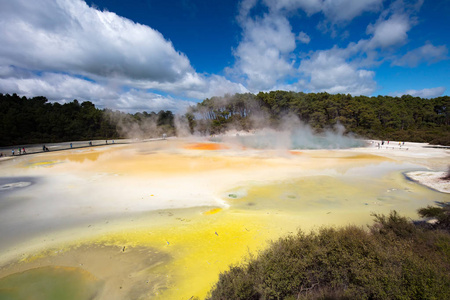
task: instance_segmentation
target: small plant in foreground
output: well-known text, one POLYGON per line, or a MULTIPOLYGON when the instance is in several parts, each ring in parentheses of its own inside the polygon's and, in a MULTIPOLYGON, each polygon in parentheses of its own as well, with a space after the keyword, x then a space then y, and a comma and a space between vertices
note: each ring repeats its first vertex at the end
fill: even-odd
POLYGON ((426 208, 422 208, 418 210, 418 214, 423 218, 433 218, 436 222, 430 226, 436 229, 446 230, 450 232, 450 202, 436 202, 438 207, 427 206, 426 208))

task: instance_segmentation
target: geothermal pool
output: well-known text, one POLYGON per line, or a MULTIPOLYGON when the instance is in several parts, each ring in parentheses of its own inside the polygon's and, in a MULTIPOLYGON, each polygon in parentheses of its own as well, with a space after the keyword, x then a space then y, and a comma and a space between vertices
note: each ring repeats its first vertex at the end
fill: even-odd
POLYGON ((367 225, 372 222, 371 212, 388 214, 393 209, 408 217, 417 218, 416 209, 442 201, 450 201, 449 195, 435 191, 406 179, 403 172, 426 170, 445 171, 450 162, 449 150, 423 148, 421 144, 408 143, 401 148, 393 142, 391 148, 378 148, 371 144, 367 146, 340 150, 296 150, 280 147, 269 149, 262 147, 250 147, 224 139, 217 142, 174 139, 124 145, 112 145, 30 155, 0 161, 0 298, 26 299, 31 295, 43 299, 189 299, 193 296, 203 298, 216 281, 221 271, 264 248, 270 240, 301 229, 306 231, 323 226, 367 225))

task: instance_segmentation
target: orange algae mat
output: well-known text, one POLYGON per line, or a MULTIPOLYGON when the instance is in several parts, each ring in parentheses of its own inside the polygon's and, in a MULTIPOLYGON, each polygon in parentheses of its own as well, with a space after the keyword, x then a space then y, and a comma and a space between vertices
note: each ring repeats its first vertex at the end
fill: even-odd
POLYGON ((303 153, 299 151, 295 150, 289 150, 288 152, 292 155, 302 155, 303 153))
POLYGON ((229 149, 229 147, 222 144, 212 143, 192 143, 194 144, 189 144, 184 146, 185 149, 194 150, 224 150, 229 149))

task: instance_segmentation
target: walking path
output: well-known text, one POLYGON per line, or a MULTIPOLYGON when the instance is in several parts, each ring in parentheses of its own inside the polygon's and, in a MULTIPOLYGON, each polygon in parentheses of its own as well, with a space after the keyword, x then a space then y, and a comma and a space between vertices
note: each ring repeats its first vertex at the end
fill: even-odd
POLYGON ((152 139, 141 140, 127 139, 103 140, 82 141, 66 142, 56 143, 42 144, 38 144, 18 145, 6 147, 0 147, 0 152, 1 154, 0 159, 6 159, 15 157, 20 156, 40 153, 47 152, 43 150, 43 146, 47 148, 49 152, 61 151, 65 150, 78 149, 92 147, 118 145, 137 143, 153 141, 157 140, 161 140, 164 138, 156 138, 152 139), (12 150, 14 150, 14 155, 12 155, 12 150), (25 153, 23 152, 23 148, 25 148, 25 153))

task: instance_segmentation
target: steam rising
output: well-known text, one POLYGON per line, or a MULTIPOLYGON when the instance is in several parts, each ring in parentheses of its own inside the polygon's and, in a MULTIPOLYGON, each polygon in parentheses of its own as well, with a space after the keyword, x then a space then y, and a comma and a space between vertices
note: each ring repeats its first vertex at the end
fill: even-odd
POLYGON ((176 134, 174 128, 171 126, 163 124, 158 124, 158 115, 154 113, 148 114, 137 114, 133 116, 116 111, 108 111, 107 116, 113 124, 116 124, 116 128, 120 136, 130 139, 134 139, 141 140, 153 138, 162 137, 164 133, 168 136, 173 136, 176 134))
MULTIPOLYGON (((350 134, 345 135, 345 127, 338 123, 333 128, 320 133, 315 132, 310 126, 304 123, 295 116, 290 115, 284 118, 278 129, 268 127, 253 131, 247 134, 242 132, 236 132, 234 138, 228 134, 224 137, 213 138, 216 141, 225 141, 229 143, 236 143, 241 146, 259 149, 284 149, 288 150, 305 149, 343 149, 355 147, 361 147, 365 145, 365 142, 350 134)), ((259 118, 259 124, 263 124, 259 118)))
POLYGON ((354 138, 330 131, 328 131, 323 134, 315 134, 308 128, 297 128, 291 131, 278 131, 271 129, 267 129, 256 132, 252 135, 240 136, 236 137, 237 142, 243 146, 260 149, 290 149, 294 150, 299 149, 342 149, 354 147, 361 147, 365 143, 354 138))
MULTIPOLYGON (((265 149, 341 149, 364 146, 364 142, 358 139, 352 133, 346 133, 344 126, 338 123, 333 128, 317 131, 293 114, 287 114, 278 120, 271 118, 269 114, 259 107, 255 101, 250 100, 244 117, 226 121, 220 121, 211 116, 211 112, 204 107, 199 108, 191 119, 186 115, 171 115, 171 123, 162 123, 159 115, 164 112, 150 114, 146 113, 132 115, 109 111, 108 116, 113 124, 117 124, 117 130, 121 136, 131 139, 143 140, 165 136, 190 137, 210 137, 211 141, 229 143, 248 148, 265 149), (224 132, 217 135, 213 132, 224 132)), ((222 106, 230 99, 220 98, 216 102, 222 106)), ((215 110, 213 114, 221 114, 215 110)))

